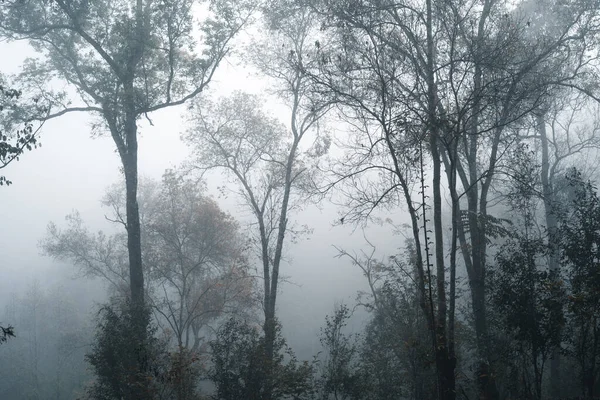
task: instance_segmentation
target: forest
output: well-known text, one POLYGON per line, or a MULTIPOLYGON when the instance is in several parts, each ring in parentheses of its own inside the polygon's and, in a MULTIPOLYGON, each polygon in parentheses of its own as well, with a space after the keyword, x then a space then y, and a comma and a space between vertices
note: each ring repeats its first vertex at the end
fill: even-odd
POLYGON ((600 105, 600 1, 589 0, 1 0, 0 7, 0 243, 0 337, 0 399, 195 400, 438 400, 600 399, 600 105), (294 290, 297 275, 310 270, 318 277, 301 288, 300 318, 291 316, 285 295, 294 290), (145 147, 157 130, 182 151, 172 158, 168 145, 145 147), (32 272, 39 261, 64 268, 66 278, 57 284, 59 272, 32 272), (327 299, 316 296, 318 285, 330 285, 327 299), (16 246, 10 235, 35 241, 16 246), (77 199, 87 193, 94 198, 91 206, 77 199), (360 278, 360 286, 346 279, 354 273, 360 278), (29 222, 34 220, 44 225, 42 234, 29 222), (316 235, 314 228, 325 225, 329 231, 316 235), (342 288, 352 294, 339 301, 342 288), (344 269, 327 269, 338 262, 344 269))

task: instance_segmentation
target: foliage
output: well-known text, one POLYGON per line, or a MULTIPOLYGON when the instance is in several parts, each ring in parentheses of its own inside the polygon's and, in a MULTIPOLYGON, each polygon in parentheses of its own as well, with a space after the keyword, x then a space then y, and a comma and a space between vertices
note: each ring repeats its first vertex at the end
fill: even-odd
POLYGON ((153 370, 159 374, 158 378, 160 383, 161 392, 160 399, 192 400, 197 400, 201 399, 200 391, 198 383, 204 372, 204 366, 201 358, 197 352, 181 347, 177 350, 165 355, 163 363, 155 366, 153 370), (158 367, 162 367, 161 371, 158 367))
MULTIPOLYGON (((364 333, 352 339, 342 334, 345 352, 352 353, 352 363, 351 374, 355 374, 357 390, 367 399, 395 399, 407 396, 417 399, 434 397, 436 388, 432 339, 427 327, 427 322, 418 298, 418 288, 413 276, 417 275, 414 265, 414 246, 411 241, 407 241, 405 253, 382 261, 375 259, 375 248, 371 243, 372 253, 365 253, 361 256, 353 255, 341 250, 339 254, 350 258, 353 264, 361 269, 371 288, 370 294, 363 293, 359 295, 360 304, 371 312, 364 333)), ((345 311, 340 315, 336 312, 335 316, 328 319, 327 329, 332 332, 341 329, 340 324, 345 324, 348 316, 345 311)))
POLYGON ((268 393, 275 399, 309 399, 312 393, 312 382, 313 366, 307 362, 299 362, 281 335, 281 328, 277 324, 273 362, 269 363, 265 353, 265 343, 264 334, 259 332, 258 326, 253 326, 246 321, 232 318, 221 327, 215 340, 210 344, 212 355, 212 367, 209 373, 209 377, 218 388, 214 399, 225 400, 237 400, 241 399, 256 400, 262 400, 268 393))
POLYGON ((229 214, 222 211, 216 201, 204 194, 202 183, 190 179, 186 179, 172 171, 166 171, 159 189, 145 201, 143 212, 143 255, 148 274, 153 307, 163 318, 175 335, 177 344, 193 351, 199 351, 207 325, 219 320, 223 315, 252 313, 254 304, 253 279, 250 275, 246 252, 247 243, 242 236, 237 221, 229 214))
POLYGON ((321 375, 319 379, 320 395, 322 399, 332 398, 341 400, 346 399, 359 399, 364 397, 366 393, 362 372, 359 368, 359 349, 353 337, 345 334, 343 330, 351 316, 351 310, 343 303, 332 315, 325 318, 325 327, 321 329, 320 342, 325 351, 325 359, 321 369, 321 375))
POLYGON ((591 397, 598 393, 600 374, 600 309, 600 201, 596 187, 589 182, 585 182, 578 170, 572 170, 567 178, 570 182, 571 196, 570 206, 567 213, 563 216, 560 231, 562 255, 563 261, 568 268, 568 276, 570 291, 567 304, 569 312, 570 322, 568 326, 570 350, 578 365, 581 389, 584 394, 591 397))
MULTIPOLYGON (((23 102, 23 94, 21 90, 7 87, 3 79, 0 76, 0 170, 6 167, 12 162, 18 160, 21 155, 25 152, 41 146, 39 139, 39 135, 41 128, 41 123, 34 128, 34 124, 31 120, 21 121, 19 115, 22 109, 29 107, 35 109, 35 115, 39 116, 45 113, 44 107, 38 105, 38 98, 31 100, 31 105, 26 105, 30 102, 23 102)), ((4 176, 0 175, 0 186, 5 185, 9 185, 13 183, 4 176)))
MULTIPOLYGON (((224 314, 251 312, 254 302, 252 290, 252 280, 245 254, 245 244, 237 223, 232 216, 222 211, 214 200, 204 194, 204 185, 200 182, 185 178, 172 171, 166 171, 161 182, 147 180, 141 181, 139 199, 142 230, 142 249, 149 299, 154 311, 160 316, 160 323, 171 331, 175 344, 198 352, 207 325, 217 320, 224 314)), ((54 224, 49 224, 47 237, 42 242, 43 251, 55 258, 69 260, 79 267, 81 275, 100 278, 106 282, 114 293, 122 297, 128 296, 128 262, 125 231, 110 235, 102 232, 90 232, 77 212, 67 216, 67 228, 61 229, 54 224)), ((119 183, 108 190, 103 202, 112 211, 110 219, 120 225, 126 225, 124 209, 124 187, 119 183)))
POLYGON ((547 270, 542 263, 548 251, 547 247, 541 240, 532 239, 514 234, 511 240, 503 245, 496 256, 496 268, 490 273, 489 285, 493 308, 500 316, 499 327, 513 342, 513 347, 501 351, 507 361, 520 371, 521 389, 521 396, 542 399, 542 381, 547 360, 553 349, 559 348, 562 340, 561 330, 565 323, 563 306, 566 298, 566 288, 558 272, 547 270))
MULTIPOLYGON (((179 104, 199 93, 210 80, 217 66, 227 51, 227 44, 245 21, 251 4, 243 2, 214 1, 199 25, 194 24, 195 0, 183 0, 140 3, 126 0, 116 1, 101 1, 91 2, 11 2, 2 9, 0 28, 4 37, 12 39, 27 39, 42 56, 27 61, 21 79, 26 83, 46 88, 52 78, 59 77, 75 87, 87 111, 103 112, 105 126, 115 135, 125 135, 125 124, 128 119, 159 108, 179 104), (127 109, 119 109, 118 104, 127 105, 127 109), (121 132, 112 132, 115 128, 121 132)), ((64 93, 47 92, 43 99, 51 105, 69 109, 64 93)))
POLYGON ((151 326, 149 309, 143 312, 144 324, 147 328, 143 335, 143 342, 138 344, 139 333, 134 331, 140 326, 133 320, 140 317, 138 310, 134 310, 128 301, 121 304, 103 306, 99 311, 97 328, 95 340, 91 351, 86 357, 96 377, 95 381, 88 390, 92 399, 102 400, 117 399, 126 399, 131 400, 156 398, 158 390, 156 379, 159 374, 155 371, 165 347, 154 336, 156 328, 151 326))

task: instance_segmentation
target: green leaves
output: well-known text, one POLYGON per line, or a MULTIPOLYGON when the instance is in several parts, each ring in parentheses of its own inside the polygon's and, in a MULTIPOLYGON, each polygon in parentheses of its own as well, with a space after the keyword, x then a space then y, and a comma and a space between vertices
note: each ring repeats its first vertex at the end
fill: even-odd
POLYGON ((267 385, 271 385, 272 398, 285 398, 306 399, 312 389, 310 385, 313 371, 312 365, 306 362, 299 362, 281 335, 281 326, 276 326, 275 353, 272 365, 268 365, 264 344, 266 338, 260 333, 260 328, 243 320, 232 318, 224 324, 218 332, 216 340, 211 343, 212 358, 213 366, 209 373, 209 377, 215 384, 217 388, 217 394, 215 398, 221 400, 237 400, 241 399, 256 400, 262 399, 266 392, 267 385), (267 379, 271 371, 271 379, 267 379))
POLYGON ((147 385, 147 381, 154 382, 154 373, 159 365, 164 346, 154 336, 156 329, 150 322, 151 318, 149 310, 145 310, 140 314, 128 301, 123 304, 117 305, 106 305, 100 310, 95 341, 91 352, 86 357, 96 375, 96 379, 89 391, 92 398, 97 399, 151 399, 156 398, 157 390, 155 385, 147 385), (139 326, 145 327, 145 331, 140 335, 135 329, 139 326))
MULTIPOLYGON (((33 104, 23 103, 22 95, 22 91, 12 88, 8 88, 2 84, 3 80, 0 76, 0 169, 7 167, 12 161, 17 161, 22 154, 26 151, 30 151, 41 146, 38 136, 39 132, 39 128, 35 129, 33 123, 28 120, 23 121, 19 114, 33 112, 38 114, 44 111, 43 106, 37 104, 38 100, 34 97, 33 104)), ((10 184, 13 182, 0 175, 0 186, 10 184)))

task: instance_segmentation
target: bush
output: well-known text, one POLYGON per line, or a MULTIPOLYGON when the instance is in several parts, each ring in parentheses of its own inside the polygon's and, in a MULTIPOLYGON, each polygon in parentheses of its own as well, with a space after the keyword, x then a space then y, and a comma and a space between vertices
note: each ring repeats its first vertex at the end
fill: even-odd
POLYGON ((313 374, 313 366, 307 362, 299 362, 282 337, 280 326, 277 324, 273 366, 269 368, 264 348, 264 336, 260 330, 241 320, 232 318, 219 330, 216 340, 211 342, 212 358, 212 367, 209 373, 209 377, 216 386, 217 390, 216 399, 223 400, 262 400, 267 392, 268 385, 271 385, 272 398, 307 399, 313 394, 312 378, 313 374), (269 380, 269 371, 273 372, 269 380))
POLYGON ((99 312, 97 329, 92 352, 85 356, 97 378, 88 390, 90 398, 99 400, 126 399, 136 400, 145 399, 153 399, 157 397, 159 379, 163 374, 161 350, 160 341, 153 336, 157 329, 150 324, 150 314, 148 310, 144 310, 140 313, 127 302, 120 305, 105 305, 99 312), (145 331, 140 335, 136 333, 136 327, 145 327, 145 331))

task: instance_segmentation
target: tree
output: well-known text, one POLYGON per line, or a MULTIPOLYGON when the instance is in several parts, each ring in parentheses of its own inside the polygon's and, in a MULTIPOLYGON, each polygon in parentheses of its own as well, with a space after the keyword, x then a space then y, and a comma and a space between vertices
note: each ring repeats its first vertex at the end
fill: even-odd
POLYGON ((514 374, 522 384, 518 395, 529 398, 540 399, 544 398, 542 387, 544 371, 549 358, 556 348, 560 349, 562 337, 561 332, 564 325, 563 305, 566 297, 565 288, 557 270, 549 270, 543 264, 548 250, 543 240, 515 234, 511 240, 501 248, 496 257, 496 267, 492 271, 489 284, 492 300, 492 306, 501 316, 501 329, 517 343, 512 349, 497 349, 506 355, 506 360, 515 364, 515 368, 521 372, 514 374))
POLYGON ((313 370, 312 365, 306 362, 299 363, 281 335, 280 325, 276 325, 276 336, 272 360, 266 352, 266 333, 260 334, 257 327, 243 320, 232 318, 220 328, 216 338, 211 344, 211 349, 213 366, 209 373, 210 379, 215 383, 217 390, 216 399, 223 400, 235 400, 239 399, 258 400, 265 399, 267 395, 276 398, 309 399, 312 392, 311 381, 313 370))
POLYGON ((226 53, 229 41, 240 28, 247 17, 247 3, 220 1, 211 3, 210 12, 200 28, 204 40, 199 44, 194 30, 193 11, 197 2, 191 0, 169 1, 111 1, 77 2, 58 0, 51 2, 11 2, 0 10, 0 35, 12 40, 27 40, 43 57, 28 61, 21 76, 23 82, 32 86, 44 87, 55 77, 64 80, 76 90, 83 104, 73 107, 64 103, 65 94, 48 92, 44 99, 51 106, 59 105, 60 109, 44 119, 52 118, 74 111, 91 112, 100 117, 100 126, 110 132, 121 160, 126 184, 126 224, 128 241, 129 277, 131 305, 139 310, 140 318, 130 320, 137 325, 141 344, 146 330, 141 314, 144 307, 144 278, 142 264, 141 233, 137 195, 138 185, 137 140, 138 120, 153 111, 181 104, 194 97, 206 87, 226 53))
POLYGON ((597 393, 600 374, 600 315, 598 315, 600 308, 600 278, 598 260, 600 260, 599 248, 600 240, 600 199, 597 194, 596 188, 590 183, 583 180, 580 172, 573 170, 567 175, 571 185, 571 198, 569 210, 562 218, 560 231, 561 241, 561 256, 568 269, 567 273, 569 285, 569 301, 567 305, 571 321, 569 325, 570 349, 578 364, 582 395, 592 397, 597 393))
POLYGON ((276 120, 267 116, 257 105, 262 102, 256 97, 238 92, 210 107, 204 102, 194 109, 192 120, 194 125, 186 139, 194 148, 195 152, 192 164, 202 170, 221 168, 229 174, 240 187, 239 195, 243 198, 256 220, 257 226, 256 242, 262 267, 264 293, 263 300, 267 356, 270 360, 275 336, 276 303, 279 281, 280 265, 283 258, 286 235, 295 233, 288 220, 291 212, 300 205, 297 195, 302 189, 311 184, 311 161, 321 156, 328 150, 329 141, 319 135, 318 122, 331 106, 328 102, 321 102, 314 95, 307 71, 314 62, 304 55, 311 50, 310 39, 315 30, 313 13, 301 7, 276 5, 267 11, 267 22, 272 29, 268 38, 261 45, 253 47, 253 61, 264 74, 275 81, 275 92, 291 110, 288 130, 276 120), (317 132, 312 148, 304 152, 300 144, 306 142, 311 132, 317 132))
POLYGON ((160 352, 164 349, 154 335, 156 328, 150 325, 151 312, 147 310, 144 314, 147 329, 144 338, 144 342, 140 343, 136 326, 131 320, 140 316, 134 315, 134 309, 126 304, 106 305, 99 310, 96 338, 91 351, 86 357, 96 376, 96 380, 89 389, 89 394, 92 399, 103 400, 126 398, 135 399, 155 399, 158 391, 155 373, 160 363, 160 352))
MULTIPOLYGON (((272 154, 271 163, 275 161, 279 183, 279 198, 271 207, 277 225, 273 231, 276 236, 271 239, 263 238, 261 233, 264 287, 265 327, 266 352, 268 359, 272 359, 275 337, 276 303, 278 291, 280 265, 283 258, 285 235, 294 234, 293 227, 288 225, 289 214, 300 204, 297 196, 311 186, 314 179, 315 165, 320 157, 328 151, 330 140, 319 130, 319 123, 332 105, 316 93, 308 72, 315 64, 313 40, 318 43, 318 33, 316 17, 312 11, 292 2, 272 2, 266 4, 262 11, 266 28, 266 36, 258 47, 248 52, 248 56, 264 75, 273 81, 273 91, 289 110, 287 132, 281 140, 281 148, 278 155, 272 154), (264 251, 268 246, 273 246, 271 255, 264 251), (271 269, 269 273, 269 262, 264 259, 271 256, 271 269), (307 146, 306 142, 312 139, 312 146, 307 146)), ((265 398, 269 400, 271 396, 268 392, 265 398)))
POLYGON ((179 177, 168 171, 163 178, 161 189, 144 214, 145 240, 148 244, 145 256, 150 272, 153 289, 164 294, 151 297, 160 300, 154 301, 155 308, 166 321, 175 334, 178 346, 198 351, 201 343, 203 328, 212 321, 228 314, 242 314, 253 311, 252 283, 245 252, 247 245, 242 238, 238 224, 232 216, 222 211, 214 200, 203 195, 199 183, 179 177))
MULTIPOLYGON (((370 293, 361 293, 359 297, 360 305, 370 311, 370 317, 358 349, 358 367, 363 386, 362 390, 366 399, 395 399, 409 394, 413 399, 424 399, 434 397, 436 392, 436 372, 434 366, 434 350, 431 346, 431 338, 429 334, 428 316, 424 314, 419 299, 419 273, 414 262, 415 250, 412 242, 407 240, 404 253, 380 260, 375 257, 377 247, 367 241, 373 251, 361 255, 353 254, 341 250, 339 255, 349 258, 353 264, 361 269, 369 285, 370 293)), ((337 322, 342 320, 332 319, 337 322)))
MULTIPOLYGON (((559 227, 559 218, 565 205, 561 200, 561 192, 565 190, 564 184, 560 182, 567 166, 583 161, 589 169, 586 173, 592 173, 595 167, 594 152, 599 148, 597 104, 587 95, 573 88, 561 88, 556 95, 537 111, 533 117, 533 127, 524 127, 523 141, 531 144, 538 149, 539 171, 539 178, 530 184, 537 183, 536 187, 543 206, 546 235, 549 250, 548 255, 549 270, 558 277, 561 265, 558 235, 559 227)), ((552 392, 560 396, 564 387, 561 383, 560 372, 561 353, 557 347, 550 359, 552 392)))
POLYGON ((362 375, 363 371, 359 369, 359 350, 354 338, 342 332, 351 316, 351 311, 346 305, 342 304, 335 310, 333 315, 325 317, 325 326, 321 328, 320 341, 325 351, 325 359, 323 363, 319 386, 321 398, 325 400, 332 398, 337 400, 352 399, 362 399, 367 393, 364 377, 362 375))
POLYGON ((204 107, 195 109, 195 125, 187 139, 194 147, 194 156, 193 165, 203 170, 222 168, 240 188, 238 193, 252 213, 258 228, 253 232, 253 240, 262 266, 264 323, 267 345, 267 359, 271 353, 269 343, 272 343, 276 296, 279 279, 279 267, 283 254, 283 246, 285 235, 288 230, 287 222, 287 214, 293 207, 290 198, 293 189, 302 177, 303 168, 298 166, 296 157, 297 145, 300 138, 295 138, 291 148, 284 140, 285 128, 276 120, 267 116, 256 106, 262 102, 256 97, 238 92, 214 105, 207 107, 207 102, 203 102, 204 107))
MULTIPOLYGON (((237 313, 242 314, 251 312, 253 308, 252 282, 244 252, 246 245, 241 236, 237 222, 229 215, 220 210, 215 201, 204 194, 202 182, 186 179, 173 171, 166 171, 161 182, 142 181, 139 198, 141 219, 143 256, 146 274, 148 278, 147 293, 149 304, 156 315, 160 326, 169 330, 179 351, 187 350, 198 353, 205 344, 204 337, 210 324, 227 314, 237 313)), ((80 268, 82 275, 102 278, 120 298, 125 298, 127 278, 126 236, 122 233, 108 235, 101 232, 93 234, 85 226, 78 213, 67 216, 68 226, 63 230, 53 224, 49 225, 47 238, 41 243, 44 251, 53 257, 70 261, 80 268)), ((124 185, 113 185, 108 191, 103 202, 111 211, 109 219, 120 225, 125 225, 123 197, 124 185)))

